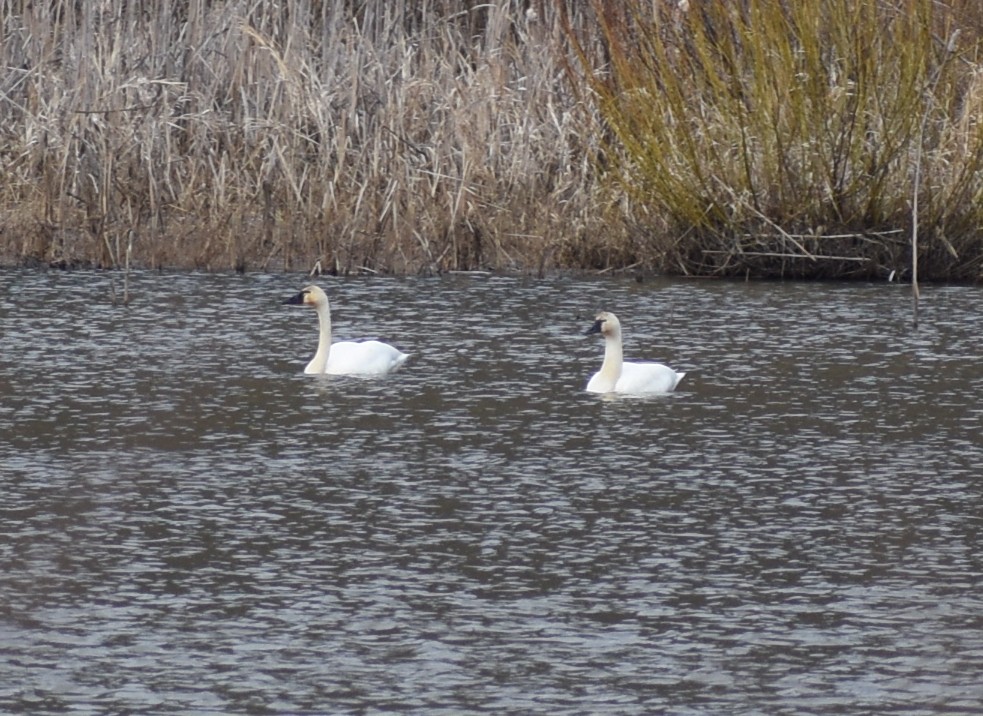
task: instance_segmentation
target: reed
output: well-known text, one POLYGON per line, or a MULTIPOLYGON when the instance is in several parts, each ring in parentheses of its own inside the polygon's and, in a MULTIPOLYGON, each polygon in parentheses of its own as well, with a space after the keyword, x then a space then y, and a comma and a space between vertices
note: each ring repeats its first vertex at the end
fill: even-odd
POLYGON ((865 277, 907 274, 918 258, 924 276, 978 280, 983 252, 980 200, 983 187, 983 129, 980 123, 980 9, 967 1, 945 5, 934 0, 779 2, 748 0, 731 3, 656 3, 631 0, 618 4, 593 1, 601 42, 571 23, 566 26, 612 134, 610 156, 621 159, 614 173, 621 186, 656 219, 649 223, 646 251, 660 263, 693 274, 865 277), (912 242, 914 217, 922 239, 912 242))
POLYGON ((372 0, 356 3, 286 0, 280 3, 162 0, 156 3, 4 2, 1 56, 7 71, 0 93, 0 134, 6 157, 0 169, 0 226, 6 260, 121 266, 130 258, 135 264, 226 269, 309 267, 317 263, 331 271, 419 272, 482 268, 541 270, 603 225, 589 157, 594 139, 592 108, 578 102, 566 84, 561 45, 565 42, 549 3, 527 12, 524 3, 503 1, 478 4, 457 0, 408 3, 372 0))

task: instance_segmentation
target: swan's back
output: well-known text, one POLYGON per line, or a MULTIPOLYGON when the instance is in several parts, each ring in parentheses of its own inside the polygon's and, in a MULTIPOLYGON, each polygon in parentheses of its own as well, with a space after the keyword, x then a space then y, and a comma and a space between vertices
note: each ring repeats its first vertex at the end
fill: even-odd
POLYGON ((408 356, 391 345, 374 340, 357 342, 347 341, 332 343, 324 373, 335 375, 380 375, 392 372, 399 368, 408 356))
POLYGON ((665 365, 657 363, 642 363, 624 362, 622 368, 622 373, 616 384, 614 392, 619 393, 637 394, 646 393, 666 393, 674 391, 684 376, 686 372, 677 372, 665 365))

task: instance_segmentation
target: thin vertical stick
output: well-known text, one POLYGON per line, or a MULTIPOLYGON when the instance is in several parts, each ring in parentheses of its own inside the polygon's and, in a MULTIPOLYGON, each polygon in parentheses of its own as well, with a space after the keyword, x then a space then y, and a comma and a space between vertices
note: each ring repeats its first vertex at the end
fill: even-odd
POLYGON ((919 305, 920 293, 918 281, 918 237, 919 215, 919 189, 921 177, 921 164, 924 132, 929 111, 927 107, 921 124, 916 151, 915 168, 913 181, 912 214, 911 259, 912 285, 912 320, 913 328, 917 329, 919 318, 919 305))
POLYGON ((911 263, 912 279, 913 319, 913 328, 917 329, 919 320, 919 309, 920 291, 918 281, 918 237, 919 215, 919 191, 921 180, 921 168, 925 133, 929 117, 934 105, 934 99, 944 66, 955 50, 960 30, 956 29, 949 38, 945 51, 945 55, 939 65, 935 70, 935 75, 928 90, 925 110, 920 124, 916 149, 915 168, 913 180, 912 215, 911 263))
POLYGON ((127 246, 125 256, 124 283, 124 294, 123 301, 124 305, 128 305, 129 301, 129 288, 130 266, 130 262, 133 245, 134 233, 134 229, 130 228, 128 232, 127 246))

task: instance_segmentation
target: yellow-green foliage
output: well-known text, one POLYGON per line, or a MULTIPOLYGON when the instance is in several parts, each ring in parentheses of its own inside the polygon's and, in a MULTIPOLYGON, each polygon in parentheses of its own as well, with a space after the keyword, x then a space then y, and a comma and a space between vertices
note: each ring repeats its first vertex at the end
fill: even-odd
MULTIPOLYGON (((920 226, 926 253, 944 250, 962 274, 978 272, 983 182, 983 128, 980 123, 979 33, 957 26, 955 13, 941 9, 936 0, 869 2, 862 0, 750 0, 678 3, 628 0, 622 4, 595 2, 604 53, 591 54, 585 41, 578 44, 604 117, 614 133, 613 153, 625 158, 617 177, 639 202, 668 223, 661 243, 687 271, 786 270, 789 258, 802 257, 803 271, 816 273, 823 256, 840 255, 860 272, 871 273, 903 266, 911 217, 914 169, 921 163, 920 226), (699 240, 668 239, 686 234, 699 240)), ((569 27, 572 38, 584 38, 569 27)))

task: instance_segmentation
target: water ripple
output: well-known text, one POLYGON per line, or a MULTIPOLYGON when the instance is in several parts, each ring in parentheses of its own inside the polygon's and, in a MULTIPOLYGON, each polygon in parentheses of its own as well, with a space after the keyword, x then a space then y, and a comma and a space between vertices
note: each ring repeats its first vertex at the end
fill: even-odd
POLYGON ((11 712, 355 712, 402 709, 432 713, 839 713, 871 711, 973 713, 983 699, 980 577, 981 479, 978 288, 928 287, 919 330, 910 330, 908 298, 898 286, 546 280, 461 276, 430 279, 326 279, 339 338, 380 337, 413 354, 403 371, 385 379, 317 378, 300 374, 317 340, 314 316, 278 303, 306 281, 302 277, 137 274, 132 306, 115 308, 107 301, 110 274, 8 272, 0 275, 0 456, 5 540, 0 546, 2 709, 11 712), (629 357, 662 360, 690 373, 676 395, 608 401, 581 390, 600 360, 601 346, 581 334, 601 306, 620 313, 629 357))

